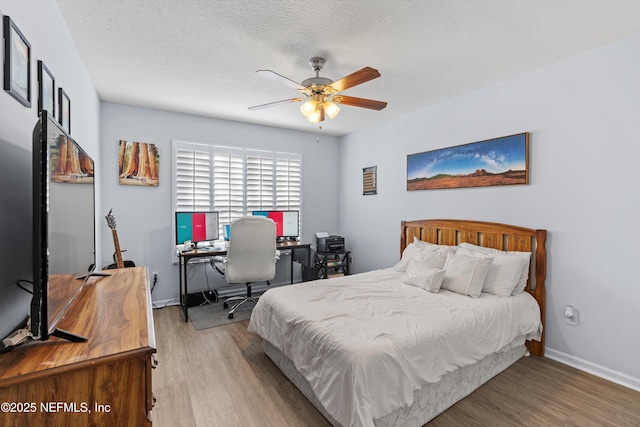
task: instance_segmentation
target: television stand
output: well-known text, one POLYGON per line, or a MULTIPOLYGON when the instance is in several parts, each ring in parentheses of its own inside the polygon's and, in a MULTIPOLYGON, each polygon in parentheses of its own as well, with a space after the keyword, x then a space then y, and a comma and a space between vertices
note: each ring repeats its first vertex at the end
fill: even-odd
MULTIPOLYGON (((143 267, 115 269, 110 277, 91 281, 72 302, 59 322, 60 328, 76 331, 90 339, 86 342, 71 342, 62 340, 34 341, 0 355, 0 402, 17 402, 21 412, 0 411, 0 426, 24 427, 39 426, 72 426, 76 427, 119 426, 152 427, 151 414, 154 402, 151 372, 157 363, 152 354, 156 352, 148 271, 143 267), (29 402, 35 402, 36 410, 30 411, 29 402), (80 406, 84 402, 88 407, 80 406)), ((64 286, 65 282, 57 282, 52 286, 64 286)))

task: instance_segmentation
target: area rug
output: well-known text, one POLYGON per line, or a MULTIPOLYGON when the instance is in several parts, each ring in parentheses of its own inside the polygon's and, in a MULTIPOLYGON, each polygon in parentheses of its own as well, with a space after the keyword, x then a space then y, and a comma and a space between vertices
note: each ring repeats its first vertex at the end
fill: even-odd
POLYGON ((202 330, 228 324, 235 322, 249 319, 251 314, 252 303, 246 304, 240 307, 240 309, 234 312, 234 319, 228 319, 228 309, 224 309, 222 302, 212 304, 206 304, 201 306, 188 308, 188 315, 193 325, 196 330, 202 330))

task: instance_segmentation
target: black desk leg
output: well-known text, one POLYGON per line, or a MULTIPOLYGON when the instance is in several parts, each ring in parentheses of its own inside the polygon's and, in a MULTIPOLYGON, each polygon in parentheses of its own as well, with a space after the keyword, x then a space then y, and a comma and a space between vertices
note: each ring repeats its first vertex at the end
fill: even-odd
POLYGON ((185 322, 188 322, 188 290, 187 267, 188 260, 182 257, 181 268, 181 282, 184 288, 180 290, 181 294, 180 296, 181 300, 181 304, 183 304, 183 309, 185 320, 185 322))
POLYGON ((295 249, 292 248, 291 250, 290 257, 290 284, 293 284, 294 282, 294 270, 293 266, 294 262, 295 249))

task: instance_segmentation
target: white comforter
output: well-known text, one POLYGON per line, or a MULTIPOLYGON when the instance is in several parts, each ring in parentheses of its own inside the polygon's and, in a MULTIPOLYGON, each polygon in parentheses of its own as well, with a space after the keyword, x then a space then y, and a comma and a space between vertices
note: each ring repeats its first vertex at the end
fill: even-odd
POLYGON ((372 421, 400 407, 412 404, 414 391, 429 383, 437 382, 444 374, 474 363, 487 355, 522 343, 526 339, 539 339, 541 332, 540 312, 537 302, 526 292, 507 299, 483 293, 480 298, 473 298, 442 290, 438 295, 402 283, 403 274, 390 269, 386 269, 339 278, 270 289, 261 297, 251 316, 249 331, 257 333, 292 360, 297 370, 304 376, 327 411, 343 426, 374 426, 372 421))

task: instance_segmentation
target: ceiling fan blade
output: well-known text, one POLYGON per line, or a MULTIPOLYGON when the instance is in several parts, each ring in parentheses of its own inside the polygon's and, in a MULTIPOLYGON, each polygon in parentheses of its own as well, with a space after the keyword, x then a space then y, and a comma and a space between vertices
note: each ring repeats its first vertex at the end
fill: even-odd
POLYGON ((303 98, 293 98, 291 99, 284 100, 263 104, 250 107, 248 108, 251 110, 255 110, 273 107, 274 106, 290 103, 297 102, 299 102, 303 100, 303 98))
POLYGON ((370 67, 364 67, 362 69, 340 79, 330 84, 330 85, 335 91, 340 92, 355 86, 366 82, 381 76, 378 70, 374 69, 370 67))
POLYGON ((346 105, 377 110, 382 110, 387 106, 387 102, 348 96, 337 96, 334 98, 334 102, 344 105, 346 105))
POLYGON ((274 81, 284 84, 284 85, 297 90, 305 89, 305 87, 298 83, 290 79, 270 70, 256 70, 256 74, 274 81))

